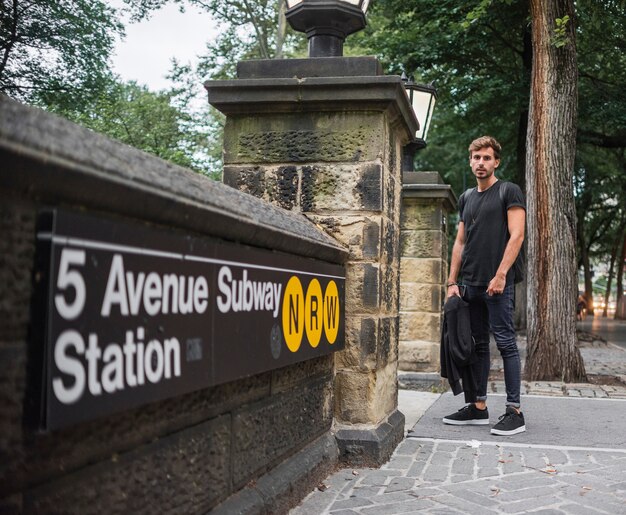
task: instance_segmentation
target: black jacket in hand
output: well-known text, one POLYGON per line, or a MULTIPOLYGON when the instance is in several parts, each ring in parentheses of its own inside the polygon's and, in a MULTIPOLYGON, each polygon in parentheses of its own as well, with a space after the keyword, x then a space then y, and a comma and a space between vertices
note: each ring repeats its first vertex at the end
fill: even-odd
POLYGON ((441 376, 447 379, 455 396, 464 391, 465 395, 465 402, 476 402, 476 382, 471 365, 476 359, 473 339, 471 333, 470 315, 469 304, 457 296, 452 296, 445 302, 440 352, 441 376))

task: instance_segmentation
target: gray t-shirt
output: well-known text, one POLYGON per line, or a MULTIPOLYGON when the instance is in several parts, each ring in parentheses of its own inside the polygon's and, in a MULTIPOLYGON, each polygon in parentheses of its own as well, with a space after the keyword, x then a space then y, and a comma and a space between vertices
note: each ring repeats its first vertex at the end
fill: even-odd
MULTIPOLYGON (((459 199, 460 219, 464 222, 465 236, 465 244, 462 256, 461 274, 463 283, 472 286, 487 286, 495 274, 500 264, 510 236, 508 229, 507 216, 508 209, 518 206, 526 209, 523 193, 517 185, 499 180, 486 190, 480 193, 475 187, 464 192, 459 199)), ((512 266, 507 275, 506 284, 512 284, 519 281, 521 277, 516 278, 514 270, 520 266, 516 262, 516 266, 512 266)), ((518 256, 518 261, 523 260, 522 256, 518 256)))

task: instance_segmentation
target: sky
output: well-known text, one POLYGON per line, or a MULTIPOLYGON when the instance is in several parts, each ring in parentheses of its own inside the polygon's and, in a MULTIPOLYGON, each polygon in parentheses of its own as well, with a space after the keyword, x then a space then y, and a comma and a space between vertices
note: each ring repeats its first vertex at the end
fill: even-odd
MULTIPOLYGON (((122 40, 118 40, 112 62, 114 71, 126 81, 133 80, 146 85, 152 90, 164 89, 171 86, 165 77, 171 66, 171 58, 175 57, 182 63, 195 63, 197 55, 204 53, 206 42, 212 39, 216 32, 214 24, 208 14, 187 5, 185 13, 180 13, 178 7, 170 4, 155 12, 148 20, 138 23, 126 23, 126 37, 122 40)), ((122 0, 109 0, 107 3, 115 7, 123 6, 122 0)))

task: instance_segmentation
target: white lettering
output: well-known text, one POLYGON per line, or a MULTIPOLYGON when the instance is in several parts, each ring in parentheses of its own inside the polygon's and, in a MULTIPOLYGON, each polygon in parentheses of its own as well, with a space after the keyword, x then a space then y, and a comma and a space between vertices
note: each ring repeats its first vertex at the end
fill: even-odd
POLYGON ((243 270, 241 279, 234 279, 231 271, 228 266, 223 266, 218 273, 218 289, 220 293, 217 297, 217 305, 219 310, 223 313, 245 311, 271 311, 275 319, 278 315, 280 304, 280 296, 282 289, 282 284, 269 281, 255 281, 249 280, 249 276, 247 268, 243 270))
POLYGON ((188 277, 187 284, 187 294, 185 297, 185 277, 180 275, 179 280, 179 309, 181 314, 187 314, 192 312, 193 308, 193 277, 188 277))
POLYGON ((162 297, 162 288, 161 279, 157 273, 152 272, 148 274, 145 285, 143 298, 144 302, 144 307, 147 313, 152 316, 157 315, 161 308, 161 300, 156 300, 162 297))
MULTIPOLYGON (((178 277, 174 274, 168 274, 163 277, 163 305, 162 309, 164 314, 167 314, 169 309, 169 299, 172 298, 172 304, 171 311, 174 315, 178 313, 178 277)), ((204 279, 206 283, 206 280, 202 277, 200 278, 204 279)))
MULTIPOLYGON (((118 306, 121 316, 140 315, 142 308, 150 316, 172 313, 190 314, 195 313, 201 314, 207 311, 208 305, 209 291, 207 279, 203 276, 196 277, 171 274, 160 275, 154 271, 149 273, 125 271, 122 255, 118 254, 113 256, 101 309, 101 316, 110 317, 113 307, 118 306)), ((78 280, 83 278, 75 271, 65 272, 67 281, 80 293, 78 280)), ((67 263, 71 264, 78 263, 67 258, 67 263)), ((81 301, 84 305, 84 292, 81 301)))
POLYGON ((224 295, 224 299, 220 296, 217 297, 217 301, 218 309, 223 313, 227 313, 231 308, 231 303, 230 288, 228 285, 232 280, 232 274, 229 267, 225 266, 220 269, 218 276, 218 288, 220 292, 224 295))
POLYGON ((134 276, 131 272, 126 272, 126 279, 128 287, 128 292, 130 304, 130 311, 132 315, 137 315, 139 312, 141 298, 141 294, 143 287, 145 278, 145 274, 143 272, 138 274, 136 284, 134 276))
POLYGON ((280 302, 280 297, 282 289, 282 284, 278 283, 274 283, 273 285, 274 291, 274 307, 273 316, 275 319, 278 315, 279 308, 280 302))
POLYGON ((124 377, 123 354, 122 349, 119 345, 112 343, 105 348, 103 355, 103 361, 106 365, 103 367, 101 380, 103 389, 108 393, 112 393, 118 390, 124 390, 124 377))
POLYGON ((163 375, 164 362, 163 349, 160 343, 156 340, 152 340, 147 344, 144 360, 145 370, 146 376, 151 383, 158 383, 161 379, 163 375))
POLYGON ((137 348, 136 344, 133 340, 133 335, 132 331, 126 331, 126 340, 123 349, 125 357, 126 371, 126 381, 129 386, 133 387, 137 385, 137 378, 135 375, 133 365, 133 359, 135 355, 137 348))
POLYGON ((112 342, 103 347, 99 346, 97 333, 90 333, 87 338, 88 343, 86 347, 84 338, 76 330, 67 330, 60 335, 55 343, 54 356, 55 364, 60 373, 52 379, 52 389, 58 401, 64 404, 71 404, 76 402, 84 395, 86 387, 91 395, 96 396, 115 393, 129 387, 137 387, 145 384, 146 380, 150 383, 158 383, 163 380, 181 376, 181 345, 177 337, 165 338, 163 344, 155 338, 144 344, 145 332, 144 327, 138 327, 136 332, 126 331, 124 345, 112 342))
POLYGON ((85 354, 88 364, 88 382, 89 390, 92 395, 99 395, 102 393, 102 389, 98 379, 98 362, 101 357, 101 351, 97 341, 97 336, 94 334, 90 334, 88 340, 89 340, 88 349, 85 354))
POLYGON ((79 400, 83 393, 85 385, 85 371, 80 361, 67 355, 67 350, 69 346, 73 347, 78 354, 82 354, 85 349, 83 338, 77 331, 71 330, 67 330, 60 335, 56 342, 54 351, 55 363, 58 369, 63 373, 73 376, 74 381, 72 386, 66 387, 65 383, 62 378, 54 378, 52 382, 53 390, 55 395, 60 402, 64 404, 71 404, 79 400))
POLYGON ((165 378, 169 379, 171 376, 172 362, 174 366, 174 375, 177 377, 181 376, 180 343, 176 337, 164 340, 164 345, 165 349, 164 353, 165 357, 165 378))
POLYGON ((126 288, 126 283, 124 279, 124 268, 122 256, 117 253, 113 258, 108 279, 101 311, 102 317, 108 317, 111 312, 111 306, 118 303, 121 315, 127 316, 129 311, 128 308, 126 288))
POLYGON ((77 265, 84 266, 85 262, 85 251, 64 248, 61 253, 59 269, 57 280, 57 286, 60 290, 64 290, 68 288, 73 288, 74 292, 74 297, 70 304, 67 302, 65 297, 61 294, 55 295, 55 305, 59 314, 66 320, 72 320, 78 317, 82 312, 85 304, 86 296, 86 288, 84 280, 81 274, 76 270, 69 270, 70 265, 77 265))
POLYGON ((201 314, 205 312, 208 306, 208 284, 204 276, 199 276, 196 280, 194 288, 194 309, 196 313, 201 314))

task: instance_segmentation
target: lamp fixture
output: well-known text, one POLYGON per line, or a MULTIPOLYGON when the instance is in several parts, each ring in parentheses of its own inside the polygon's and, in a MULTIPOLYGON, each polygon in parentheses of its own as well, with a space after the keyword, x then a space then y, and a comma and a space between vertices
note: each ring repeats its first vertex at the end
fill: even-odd
POLYGON ((426 147, 426 141, 432 118, 437 96, 436 89, 433 82, 427 85, 415 83, 412 77, 407 77, 404 72, 401 78, 410 101, 411 106, 419 125, 417 132, 415 133, 413 141, 409 142, 403 149, 402 168, 403 171, 413 171, 413 164, 416 151, 426 147))
POLYGON ((308 40, 309 57, 339 57, 343 55, 343 42, 348 35, 363 29, 366 25, 365 15, 369 4, 369 0, 285 0, 287 9, 285 15, 287 20, 292 28, 297 31, 306 33, 308 40))

